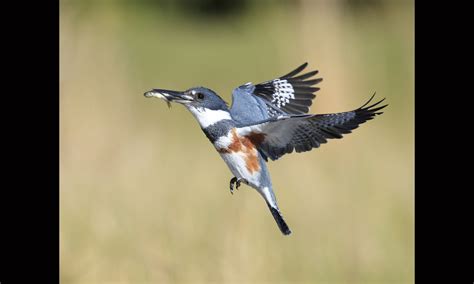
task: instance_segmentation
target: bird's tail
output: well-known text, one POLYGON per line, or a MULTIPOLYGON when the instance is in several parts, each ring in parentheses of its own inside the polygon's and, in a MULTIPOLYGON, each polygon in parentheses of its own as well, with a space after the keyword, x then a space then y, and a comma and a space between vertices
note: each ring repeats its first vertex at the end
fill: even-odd
POLYGON ((291 233, 291 231, 286 223, 283 218, 279 209, 272 206, 267 202, 267 204, 278 226, 281 231, 284 235, 290 235, 291 233))

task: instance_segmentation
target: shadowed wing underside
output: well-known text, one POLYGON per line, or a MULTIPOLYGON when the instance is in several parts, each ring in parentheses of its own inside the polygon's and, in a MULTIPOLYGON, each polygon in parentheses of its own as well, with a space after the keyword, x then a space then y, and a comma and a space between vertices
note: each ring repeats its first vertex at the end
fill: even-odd
POLYGON ((342 134, 347 134, 363 123, 382 113, 378 111, 387 106, 378 106, 384 99, 381 100, 369 106, 367 106, 374 96, 372 96, 368 102, 359 108, 353 111, 330 114, 308 115, 290 115, 271 118, 256 124, 239 127, 236 131, 241 135, 246 135, 259 133, 265 135, 262 143, 258 146, 261 151, 272 160, 276 160, 285 154, 293 152, 305 152, 318 147, 322 144, 326 143, 328 139, 339 139, 343 137, 342 134))

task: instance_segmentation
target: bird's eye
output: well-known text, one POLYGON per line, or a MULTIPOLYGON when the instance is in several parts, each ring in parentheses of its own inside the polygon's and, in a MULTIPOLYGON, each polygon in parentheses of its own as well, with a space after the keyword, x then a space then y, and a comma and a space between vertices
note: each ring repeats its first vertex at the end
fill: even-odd
POLYGON ((204 94, 200 93, 196 93, 198 94, 196 95, 198 99, 203 99, 204 98, 204 94))

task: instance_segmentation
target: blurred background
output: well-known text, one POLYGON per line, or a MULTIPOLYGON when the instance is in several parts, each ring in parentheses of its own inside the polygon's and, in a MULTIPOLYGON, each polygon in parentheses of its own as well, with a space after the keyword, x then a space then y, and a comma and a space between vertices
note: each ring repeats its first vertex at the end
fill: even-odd
POLYGON ((414 185, 414 1, 342 1, 233 1, 199 0, 190 1, 60 0, 60 237, 61 283, 413 283, 414 185), (280 207, 293 233, 289 238, 281 234, 263 200, 256 191, 244 185, 233 196, 229 192, 230 172, 189 113, 182 106, 174 105, 170 110, 162 100, 144 98, 143 93, 153 88, 184 89, 199 85, 210 87, 230 103, 233 88, 250 81, 256 83, 284 75, 307 60, 310 70, 317 69, 324 79, 310 112, 319 113, 347 111, 359 107, 376 91, 376 98, 386 97, 389 104, 384 113, 339 140, 334 140, 311 152, 287 155, 269 166, 280 207))

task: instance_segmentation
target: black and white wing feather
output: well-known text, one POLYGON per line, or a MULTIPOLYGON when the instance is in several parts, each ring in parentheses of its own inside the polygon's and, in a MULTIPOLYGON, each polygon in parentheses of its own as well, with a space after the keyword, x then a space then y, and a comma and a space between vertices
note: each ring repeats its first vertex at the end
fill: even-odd
POLYGON ((368 102, 356 110, 346 112, 330 114, 308 115, 291 115, 274 117, 253 125, 243 126, 237 129, 238 135, 244 135, 263 134, 264 138, 258 147, 263 154, 273 160, 275 160, 286 154, 294 151, 299 152, 309 151, 314 148, 318 148, 322 144, 326 143, 328 139, 339 139, 343 137, 342 135, 350 133, 361 124, 372 119, 376 115, 381 114, 380 110, 387 105, 378 106, 384 99, 369 106, 365 106, 372 100, 373 96, 368 102))
POLYGON ((251 83, 244 84, 234 89, 232 93, 232 105, 230 109, 230 113, 233 119, 240 124, 246 125, 258 122, 273 117, 287 115, 304 114, 308 112, 313 100, 315 97, 314 93, 320 89, 312 86, 322 81, 321 78, 307 80, 318 73, 318 71, 313 71, 299 75, 308 64, 305 63, 286 75, 275 79, 255 85, 251 83))
POLYGON ((293 71, 281 77, 255 85, 254 95, 255 95, 263 99, 269 108, 269 116, 279 115, 279 109, 287 114, 301 114, 308 113, 309 108, 312 104, 312 100, 317 96, 313 94, 321 88, 316 87, 312 87, 322 81, 322 78, 307 80, 317 74, 319 71, 312 71, 296 76, 300 73, 307 67, 308 63, 304 63, 293 71))

